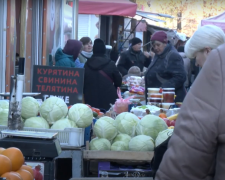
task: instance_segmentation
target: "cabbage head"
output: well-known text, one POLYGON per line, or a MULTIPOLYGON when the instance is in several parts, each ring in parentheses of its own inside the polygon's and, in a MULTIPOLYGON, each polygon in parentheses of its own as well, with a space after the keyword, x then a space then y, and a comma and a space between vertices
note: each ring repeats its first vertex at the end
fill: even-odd
POLYGON ((9 102, 5 100, 0 100, 0 108, 5 109, 9 109, 9 102))
POLYGON ((90 150, 110 150, 111 146, 111 145, 110 141, 104 138, 95 138, 91 140, 90 145, 90 150))
POLYGON ((96 136, 100 138, 104 138, 109 140, 113 140, 116 136, 118 132, 117 131, 115 124, 115 120, 109 117, 105 116, 97 120, 94 126, 93 130, 96 136))
POLYGON ((129 143, 131 139, 131 137, 129 135, 125 134, 119 134, 114 138, 112 143, 119 141, 126 142, 128 142, 129 143))
POLYGON ((121 141, 118 141, 114 142, 111 146, 111 150, 114 151, 128 151, 129 149, 129 142, 124 141, 126 142, 121 141))
POLYGON ((0 108, 0 125, 7 126, 8 124, 8 117, 9 109, 4 109, 0 108))
POLYGON ((136 131, 137 135, 146 135, 151 137, 155 140, 158 135, 158 133, 162 131, 167 129, 168 127, 164 120, 157 116, 153 115, 145 115, 138 124, 136 128, 136 131))
POLYGON ((91 125, 93 121, 93 113, 91 109, 86 105, 84 104, 78 103, 74 105, 70 108, 68 115, 68 118, 76 123, 77 127, 81 128, 85 128, 91 125))
POLYGON ((32 97, 25 97, 24 99, 23 97, 21 104, 22 104, 21 109, 21 115, 23 119, 27 119, 32 117, 36 117, 38 115, 39 109, 39 104, 37 100, 32 97))
POLYGON ((47 121, 41 117, 32 117, 30 118, 25 120, 24 127, 36 128, 49 129, 49 125, 47 121))
POLYGON ((74 123, 75 122, 68 119, 64 118, 66 119, 62 119, 55 122, 51 127, 51 129, 57 129, 64 130, 66 128, 77 128, 76 124, 74 123))
POLYGON ((54 124, 54 122, 55 122, 66 117, 68 112, 68 108, 65 102, 61 99, 57 97, 51 97, 47 99, 42 103, 42 104, 40 108, 40 113, 43 118, 47 120, 49 124, 54 124))
POLYGON ((127 112, 124 112, 120 114, 116 117, 115 122, 118 132, 122 134, 127 134, 132 137, 135 136, 135 130, 138 123, 140 121, 137 116, 131 113, 127 112))
POLYGON ((173 132, 173 129, 167 129, 159 133, 155 141, 155 145, 156 147, 165 141, 171 136, 172 136, 173 132))
POLYGON ((153 151, 154 149, 154 140, 149 136, 143 135, 139 135, 137 136, 132 138, 129 144, 129 150, 134 151, 153 151))

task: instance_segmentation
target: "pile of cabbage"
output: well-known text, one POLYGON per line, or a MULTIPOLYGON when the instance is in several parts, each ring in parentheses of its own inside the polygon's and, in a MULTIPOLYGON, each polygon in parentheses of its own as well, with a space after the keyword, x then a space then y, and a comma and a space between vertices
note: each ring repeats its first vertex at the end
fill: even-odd
POLYGON ((159 146, 163 142, 172 135, 174 129, 169 129, 164 120, 157 116, 153 115, 148 115, 144 116, 140 121, 137 116, 129 112, 125 112, 118 115, 115 120, 109 117, 103 117, 97 120, 93 128, 93 131, 96 138, 92 139, 90 143, 90 150, 100 150, 123 151, 153 151, 155 147, 159 146))
MULTIPOLYGON (((39 104, 37 100, 32 97, 26 97, 22 99, 21 106, 21 117, 24 123, 24 127, 35 128, 64 130, 66 128, 85 128, 91 125, 93 120, 93 114, 91 109, 87 105, 83 104, 76 104, 72 106, 69 110, 65 102, 61 99, 53 96, 47 99, 43 102, 41 106, 39 104)), ((8 101, 0 101, 0 125, 7 126, 8 121, 9 103, 8 101)))

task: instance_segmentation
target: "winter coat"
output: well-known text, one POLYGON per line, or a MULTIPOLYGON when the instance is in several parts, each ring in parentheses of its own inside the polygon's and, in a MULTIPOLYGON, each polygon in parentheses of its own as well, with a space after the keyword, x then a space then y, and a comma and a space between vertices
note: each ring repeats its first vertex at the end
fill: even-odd
POLYGON ((191 74, 191 62, 189 58, 187 58, 186 54, 183 52, 179 52, 179 53, 183 59, 184 63, 184 66, 186 74, 186 79, 185 84, 184 82, 185 87, 189 87, 190 86, 191 74))
POLYGON ((142 51, 138 52, 133 51, 131 46, 131 48, 130 49, 122 53, 121 54, 119 61, 117 66, 119 70, 122 75, 123 76, 127 75, 129 69, 133 66, 138 66, 142 72, 144 67, 148 67, 151 61, 151 57, 147 58, 142 51))
POLYGON ((85 103, 91 105, 92 107, 106 109, 104 110, 109 110, 111 106, 110 105, 110 104, 114 104, 116 100, 118 97, 116 88, 121 86, 122 82, 122 78, 114 62, 109 59, 106 55, 93 55, 85 64, 84 69, 85 67, 84 88, 84 97, 85 103))
POLYGON ((190 89, 184 102, 182 105, 180 113, 176 122, 176 126, 172 136, 169 142, 168 148, 164 156, 156 175, 156 180, 224 180, 225 176, 225 129, 225 95, 225 43, 217 48, 211 51, 204 64, 204 65, 195 82, 190 89))
POLYGON ((159 55, 155 54, 154 58, 148 69, 146 70, 145 74, 145 78, 146 96, 147 98, 147 88, 160 88, 158 87, 167 88, 175 88, 176 97, 175 101, 178 102, 182 102, 185 96, 186 92, 185 93, 184 83, 186 79, 186 73, 184 69, 184 65, 182 57, 181 57, 177 51, 172 45, 171 43, 168 43, 162 54, 159 55))
POLYGON ((68 55, 64 53, 63 52, 61 48, 60 48, 56 51, 55 56, 55 66, 58 67, 75 67, 75 63, 73 57, 73 55, 68 55))

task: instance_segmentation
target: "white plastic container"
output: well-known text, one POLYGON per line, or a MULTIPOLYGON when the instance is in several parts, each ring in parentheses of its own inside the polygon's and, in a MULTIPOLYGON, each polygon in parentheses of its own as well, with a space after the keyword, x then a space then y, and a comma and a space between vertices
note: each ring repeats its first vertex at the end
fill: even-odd
MULTIPOLYGON (((85 129, 83 128, 66 128, 63 130, 54 130, 50 129, 32 128, 28 128, 26 127, 22 130, 25 131, 43 132, 51 132, 58 133, 57 137, 60 142, 61 147, 62 146, 69 147, 80 147, 84 145, 84 135, 85 129)), ((8 128, 7 126, 0 126, 0 131, 4 130, 8 128)), ((4 138, 4 137, 0 132, 0 139, 4 138)))

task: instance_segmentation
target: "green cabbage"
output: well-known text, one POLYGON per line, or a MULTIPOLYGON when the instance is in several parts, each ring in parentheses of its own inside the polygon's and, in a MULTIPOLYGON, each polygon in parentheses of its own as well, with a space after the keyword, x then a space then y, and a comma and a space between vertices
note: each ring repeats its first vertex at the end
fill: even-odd
POLYGON ((155 145, 156 147, 165 141, 171 136, 172 136, 173 130, 174 129, 167 129, 159 133, 155 141, 155 145))
POLYGON ((115 124, 115 120, 112 119, 112 118, 105 116, 97 120, 95 124, 93 129, 96 136, 100 138, 105 138, 109 140, 113 140, 116 136, 118 132, 117 131, 115 124))
POLYGON ((91 140, 90 145, 90 150, 110 150, 111 148, 111 144, 109 140, 102 138, 95 138, 91 140))
POLYGON ((139 136, 133 137, 130 141, 129 146, 129 150, 134 151, 153 151, 154 149, 154 141, 150 136, 142 135, 137 135, 139 136))
POLYGON ((49 129, 49 125, 47 121, 41 117, 32 117, 30 118, 26 120, 25 119, 24 127, 37 128, 49 129))
POLYGON ((128 142, 124 141, 126 142, 121 141, 117 141, 113 143, 111 147, 111 150, 114 151, 128 151, 129 149, 129 142, 127 141, 128 142))
POLYGON ((146 135, 151 137, 155 140, 158 135, 158 133, 168 128, 168 127, 164 120, 157 116, 153 115, 145 115, 138 124, 136 128, 136 131, 137 135, 146 135))
POLYGON ((115 120, 117 129, 118 129, 118 132, 122 134, 127 134, 132 137, 135 136, 135 130, 138 123, 140 121, 137 116, 131 113, 127 112, 122 112, 124 113, 119 114, 116 118, 115 120))
POLYGON ((119 141, 126 142, 128 142, 129 143, 131 139, 131 137, 129 135, 125 134, 119 134, 114 138, 112 143, 119 141))
POLYGON ((52 124, 57 121, 66 117, 68 112, 68 108, 65 102, 61 99, 57 97, 51 97, 47 99, 42 103, 42 104, 40 108, 40 112, 41 116, 49 122, 49 124, 52 124))
POLYGON ((0 108, 5 109, 9 109, 9 102, 5 100, 0 100, 0 108))
POLYGON ((36 117, 38 115, 39 109, 39 104, 37 100, 32 97, 26 97, 24 98, 23 98, 21 103, 22 105, 21 110, 21 114, 22 118, 27 119, 32 117, 36 117))
POLYGON ((8 117, 9 109, 4 109, 0 108, 0 125, 2 125, 7 126, 8 124, 8 117))
POLYGON ((62 119, 57 121, 52 125, 51 129, 57 129, 64 130, 66 128, 77 128, 76 124, 72 121, 71 121, 68 119, 62 119))
POLYGON ((68 118, 76 123, 77 127, 81 128, 85 128, 91 125, 93 121, 93 113, 91 109, 86 105, 84 104, 78 103, 74 105, 70 108, 68 115, 68 118))

